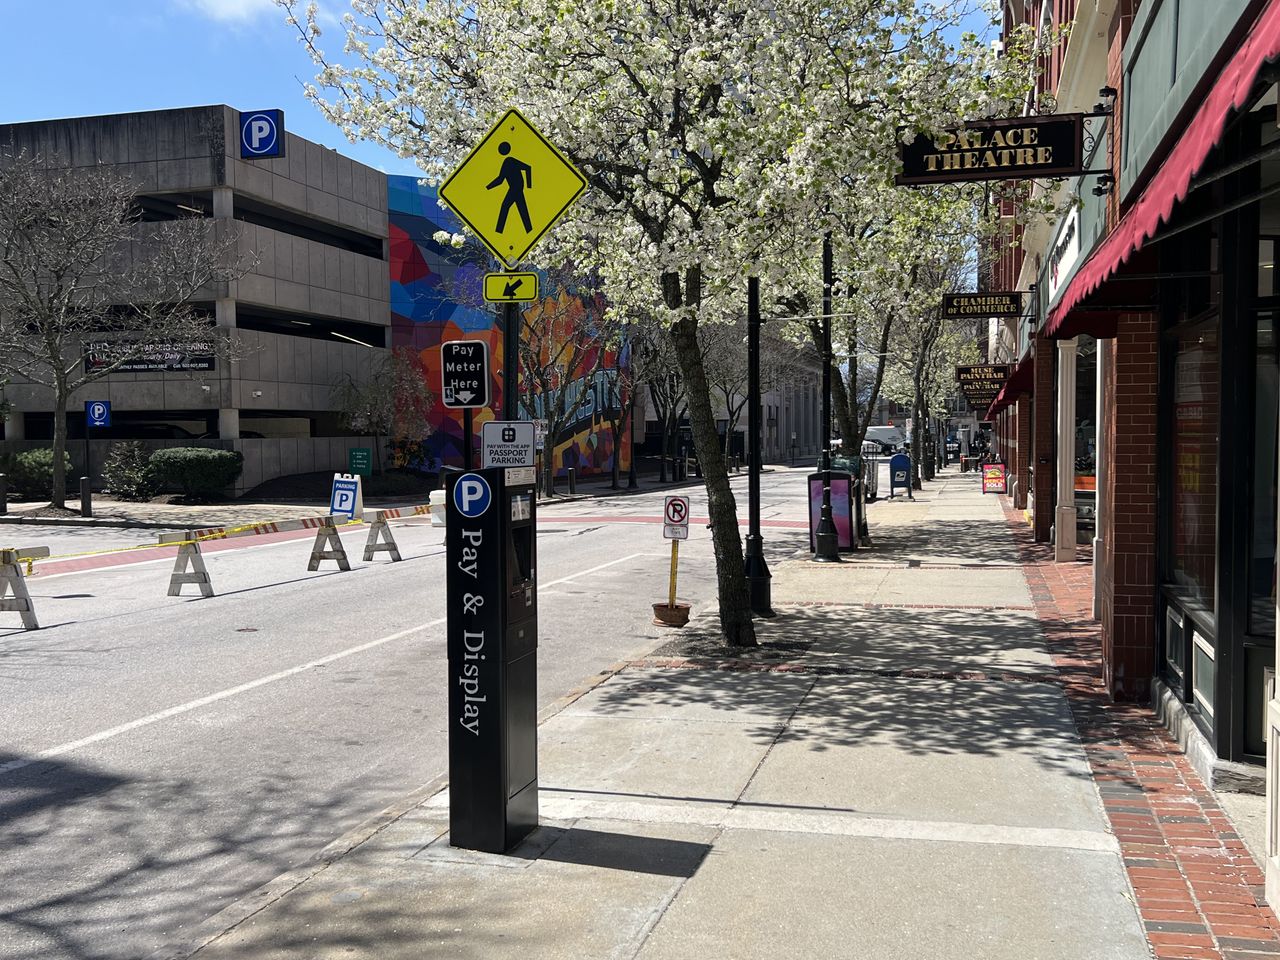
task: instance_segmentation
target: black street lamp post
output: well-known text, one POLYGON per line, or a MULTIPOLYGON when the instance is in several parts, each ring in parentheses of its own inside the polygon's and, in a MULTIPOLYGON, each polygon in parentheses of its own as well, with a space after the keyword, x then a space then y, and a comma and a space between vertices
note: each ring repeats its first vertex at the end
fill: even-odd
POLYGON ((771 605, 771 576, 764 556, 760 522, 761 425, 760 342, 761 320, 759 302, 759 278, 753 276, 748 278, 748 345, 749 531, 746 540, 744 568, 748 582, 751 610, 759 616, 774 616, 771 605))
POLYGON ((838 536, 832 516, 831 489, 831 340, 832 294, 834 277, 832 237, 829 231, 823 238, 822 260, 823 282, 822 317, 822 428, 823 442, 822 457, 823 489, 821 512, 815 535, 815 551, 812 559, 816 562, 841 562, 838 547, 838 536))

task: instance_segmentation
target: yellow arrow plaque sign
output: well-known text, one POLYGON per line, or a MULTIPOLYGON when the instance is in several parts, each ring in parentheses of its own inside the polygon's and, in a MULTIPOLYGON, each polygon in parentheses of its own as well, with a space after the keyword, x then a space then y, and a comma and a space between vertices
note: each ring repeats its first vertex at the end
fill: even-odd
POLYGON ((526 272, 512 273, 487 273, 484 278, 483 296, 485 301, 493 303, 502 302, 524 302, 536 300, 538 296, 538 277, 536 273, 526 272))
POLYGON ((584 190, 587 182, 571 163, 515 109, 508 111, 441 186, 438 195, 507 267, 515 267, 584 190))

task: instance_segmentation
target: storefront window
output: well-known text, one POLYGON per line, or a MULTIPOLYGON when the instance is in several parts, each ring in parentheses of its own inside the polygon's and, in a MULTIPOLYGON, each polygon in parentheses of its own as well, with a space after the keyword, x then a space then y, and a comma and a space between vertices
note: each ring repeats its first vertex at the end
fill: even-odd
POLYGON ((1213 610, 1216 602, 1215 583, 1219 377, 1219 355, 1217 317, 1175 332, 1173 458, 1172 574, 1174 587, 1187 600, 1213 610))
POLYGON ((1253 492, 1249 568, 1250 592, 1249 631, 1253 635, 1275 636, 1277 501, 1277 410, 1280 403, 1280 369, 1277 365, 1275 311, 1265 311, 1258 314, 1255 359, 1255 399, 1253 448, 1253 492))

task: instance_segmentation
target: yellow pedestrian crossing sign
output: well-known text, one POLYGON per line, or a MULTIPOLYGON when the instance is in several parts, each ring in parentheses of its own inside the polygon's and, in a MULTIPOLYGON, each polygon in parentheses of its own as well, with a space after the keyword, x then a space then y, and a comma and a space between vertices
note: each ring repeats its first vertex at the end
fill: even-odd
POLYGON ((440 187, 439 196, 507 267, 515 267, 584 190, 587 182, 571 163, 517 111, 509 110, 440 187))
POLYGON ((536 273, 488 273, 484 276, 483 291, 484 300, 488 302, 526 302, 538 299, 538 277, 536 273))

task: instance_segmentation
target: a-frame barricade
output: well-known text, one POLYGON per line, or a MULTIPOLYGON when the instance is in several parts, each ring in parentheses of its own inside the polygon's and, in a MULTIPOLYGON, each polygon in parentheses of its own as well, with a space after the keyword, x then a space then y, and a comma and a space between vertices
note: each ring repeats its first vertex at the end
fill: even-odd
POLYGON ((182 596, 182 586, 189 584, 197 585, 203 598, 215 596, 208 571, 201 553, 196 531, 186 531, 180 534, 161 535, 158 542, 163 545, 177 543, 178 549, 168 588, 168 596, 182 596))
POLYGON ((46 557, 50 555, 49 547, 31 547, 29 548, 10 548, 0 549, 0 611, 19 613, 24 628, 28 630, 40 629, 32 600, 23 574, 22 565, 24 561, 46 557))

